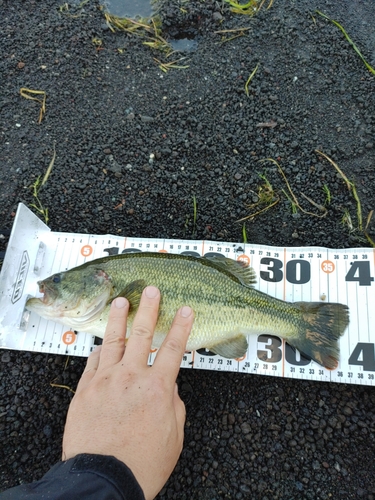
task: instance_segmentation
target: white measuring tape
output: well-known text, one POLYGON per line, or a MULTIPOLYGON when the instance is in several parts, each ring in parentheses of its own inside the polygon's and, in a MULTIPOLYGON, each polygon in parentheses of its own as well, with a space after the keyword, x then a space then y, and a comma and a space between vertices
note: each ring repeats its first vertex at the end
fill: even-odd
MULTIPOLYGON (((87 334, 74 332, 61 325, 41 318, 37 314, 25 312, 24 307, 27 297, 36 295, 38 289, 35 282, 56 272, 63 271, 100 257, 128 252, 144 251, 176 253, 199 256, 217 254, 246 263, 255 269, 258 279, 255 288, 270 295, 289 302, 304 301, 338 302, 349 305, 350 323, 340 341, 340 363, 336 370, 330 371, 304 357, 278 337, 270 335, 250 335, 247 356, 236 360, 223 358, 204 349, 184 355, 181 367, 258 374, 303 379, 340 382, 371 385, 375 385, 375 299, 375 250, 366 248, 338 250, 316 247, 289 248, 202 241, 133 238, 52 232, 31 212, 21 204, 18 211, 8 248, 13 248, 13 255, 7 253, 0 278, 0 347, 7 348, 67 355, 88 356, 94 347, 94 336, 87 334)), ((149 360, 151 365, 157 353, 152 351, 149 360)))

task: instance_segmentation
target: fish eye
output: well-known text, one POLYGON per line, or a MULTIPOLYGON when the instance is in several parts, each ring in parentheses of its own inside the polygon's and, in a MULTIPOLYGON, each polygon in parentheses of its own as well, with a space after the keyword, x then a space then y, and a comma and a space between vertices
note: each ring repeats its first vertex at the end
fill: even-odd
POLYGON ((57 274, 57 275, 54 276, 52 280, 55 283, 60 283, 61 279, 61 276, 57 274))

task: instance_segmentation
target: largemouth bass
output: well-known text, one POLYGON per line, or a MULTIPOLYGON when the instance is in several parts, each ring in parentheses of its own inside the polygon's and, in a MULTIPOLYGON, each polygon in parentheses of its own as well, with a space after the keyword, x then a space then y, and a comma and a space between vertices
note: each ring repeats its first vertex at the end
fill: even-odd
POLYGON ((256 278, 254 270, 230 259, 217 257, 203 258, 163 253, 130 253, 110 256, 91 261, 65 272, 59 272, 37 283, 44 298, 30 298, 25 307, 47 319, 62 323, 76 330, 103 337, 108 319, 111 300, 118 296, 126 296, 130 304, 128 323, 128 335, 144 288, 148 285, 157 286, 161 292, 162 299, 153 342, 154 349, 160 347, 169 329, 176 311, 183 305, 188 305, 194 309, 195 321, 187 345, 189 351, 205 348, 226 358, 238 358, 244 356, 248 348, 247 335, 251 333, 276 335, 284 339, 302 353, 329 369, 334 369, 338 366, 339 354, 338 339, 344 332, 349 322, 348 306, 336 303, 306 302, 285 302, 253 289, 256 278))

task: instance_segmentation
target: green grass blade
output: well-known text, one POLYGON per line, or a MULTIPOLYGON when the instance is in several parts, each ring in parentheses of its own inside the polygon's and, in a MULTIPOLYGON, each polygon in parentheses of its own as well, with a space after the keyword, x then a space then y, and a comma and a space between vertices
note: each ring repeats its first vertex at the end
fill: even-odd
POLYGON ((253 71, 250 75, 245 84, 245 92, 248 97, 249 97, 249 90, 248 88, 250 83, 252 79, 256 73, 258 69, 259 63, 258 63, 253 71))
POLYGON ((49 165, 41 183, 40 187, 42 187, 47 181, 52 170, 56 156, 56 151, 55 144, 54 142, 53 149, 53 155, 49 165))
POLYGON ((248 243, 247 233, 246 230, 246 226, 244 222, 242 229, 242 231, 243 243, 246 244, 248 243))
POLYGON ((365 65, 368 70, 373 74, 375 74, 375 69, 367 62, 358 48, 355 44, 351 39, 341 24, 334 20, 329 18, 328 16, 318 10, 316 10, 316 14, 317 13, 324 18, 330 21, 331 22, 340 29, 349 43, 361 59, 365 65))

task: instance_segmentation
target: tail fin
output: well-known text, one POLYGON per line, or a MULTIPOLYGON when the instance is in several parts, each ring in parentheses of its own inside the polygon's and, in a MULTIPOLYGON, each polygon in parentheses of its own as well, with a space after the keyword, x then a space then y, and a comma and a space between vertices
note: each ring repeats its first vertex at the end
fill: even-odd
POLYGON ((339 303, 303 302, 297 302, 293 304, 300 309, 302 313, 302 327, 299 336, 294 336, 286 341, 290 344, 295 347, 301 352, 326 368, 332 370, 337 368, 339 360, 339 349, 338 340, 345 330, 349 323, 349 310, 347 306, 339 303))

